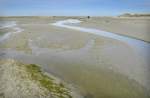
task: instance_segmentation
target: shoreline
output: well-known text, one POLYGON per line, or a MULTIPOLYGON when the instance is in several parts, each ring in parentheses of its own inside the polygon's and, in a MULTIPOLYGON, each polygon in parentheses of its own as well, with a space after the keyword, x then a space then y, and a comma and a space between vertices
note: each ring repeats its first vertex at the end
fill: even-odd
POLYGON ((17 25, 25 31, 18 34, 15 34, 2 45, 0 51, 2 54, 0 57, 0 59, 6 58, 12 58, 18 61, 22 62, 26 64, 34 64, 41 65, 42 69, 46 69, 46 72, 52 73, 52 75, 56 76, 60 79, 67 81, 67 85, 68 84, 74 87, 74 86, 80 89, 85 90, 85 96, 90 97, 88 96, 93 96, 97 98, 100 98, 101 95, 105 96, 109 95, 113 97, 116 96, 121 96, 118 94, 122 94, 125 96, 132 96, 136 98, 143 95, 147 92, 144 92, 145 88, 140 88, 141 84, 137 85, 134 89, 135 82, 128 83, 127 79, 131 79, 128 77, 124 78, 124 76, 128 76, 128 74, 144 83, 148 83, 147 72, 149 72, 147 67, 143 67, 147 65, 141 61, 142 55, 136 55, 135 51, 136 47, 132 47, 124 42, 101 36, 97 36, 97 35, 75 30, 68 29, 57 27, 50 25, 50 23, 53 23, 58 20, 64 20, 60 19, 46 21, 45 19, 41 18, 41 20, 24 18, 17 19, 8 19, 17 21, 17 25), (119 76, 115 74, 123 73, 127 73, 127 75, 119 76), (112 71, 117 72, 113 75, 112 71), (135 92, 136 94, 138 97, 135 97, 135 92), (103 70, 104 67, 107 70, 103 70), (102 93, 105 92, 106 94, 102 93))
MULTIPOLYGON (((69 20, 56 21, 58 22, 51 24, 54 26, 55 26, 68 29, 77 30, 82 31, 80 32, 85 32, 93 34, 100 36, 105 36, 103 37, 109 38, 123 42, 127 44, 131 47, 134 48, 132 47, 136 48, 134 50, 139 56, 139 54, 142 55, 143 58, 141 59, 145 60, 145 63, 146 61, 148 65, 148 60, 149 62, 148 58, 145 58, 149 56, 148 52, 150 48, 150 43, 146 43, 140 40, 130 38, 125 36, 121 36, 113 33, 102 31, 97 29, 89 28, 82 27, 74 25, 68 25, 71 24, 78 24, 82 23, 82 21, 73 19, 67 19, 69 20)), ((138 81, 139 83, 139 80, 135 80, 138 81)), ((143 86, 147 87, 146 85, 143 86)), ((146 68, 148 66, 147 64, 146 68)), ((127 73, 122 73, 125 74, 127 73)), ((130 76, 129 73, 128 75, 130 76)), ((142 82, 141 84, 143 85, 142 82)))
POLYGON ((5 28, 9 29, 13 29, 15 31, 11 32, 7 32, 2 35, 0 35, 0 43, 4 43, 2 42, 4 41, 8 39, 9 39, 10 36, 17 33, 23 32, 24 30, 18 27, 16 23, 16 21, 11 21, 9 25, 9 22, 7 26, 6 23, 3 27, 2 25, 2 28, 0 28, 1 29, 5 29, 5 28))
POLYGON ((82 95, 77 94, 77 92, 73 91, 72 87, 69 87, 69 85, 63 81, 53 76, 49 73, 44 72, 38 65, 32 64, 24 64, 19 62, 12 59, 3 59, 5 60, 0 60, 0 71, 2 72, 0 77, 0 81, 1 85, 0 88, 3 88, 3 89, 1 89, 0 94, 1 94, 0 97, 8 97, 10 98, 9 95, 9 94, 13 93, 11 91, 12 89, 16 94, 11 97, 12 98, 16 98, 18 96, 22 97, 20 98, 25 98, 25 96, 29 98, 36 98, 36 96, 44 96, 39 94, 45 93, 47 95, 43 95, 48 98, 50 97, 58 98, 84 98, 80 96, 82 95), (26 83, 30 82, 30 84, 34 84, 38 86, 37 87, 25 86, 25 82, 20 82, 24 80, 26 83), (14 73, 21 73, 16 76, 9 78, 12 80, 8 80, 4 82, 3 83, 3 78, 7 79, 8 78, 12 75, 12 76, 16 74, 14 73), (31 89, 35 90, 33 94, 27 91, 29 90, 31 89), (24 90, 25 87, 26 89, 26 91, 21 92, 17 91, 20 89, 20 91, 24 90), (14 78, 17 78, 16 82, 15 84, 14 78), (3 87, 5 84, 7 88, 4 88, 3 87), (19 85, 21 87, 18 89, 17 89, 19 85), (7 68, 9 69, 5 69, 5 65, 7 68), (10 84, 14 82, 14 84, 12 85, 10 84), (56 88, 52 88, 53 85, 56 88), (8 85, 10 85, 10 87, 8 87, 7 86, 8 85), (13 86, 15 87, 11 88, 13 86), (26 93, 26 95, 23 94, 26 93), (46 83, 47 85, 44 84, 46 83), (39 93, 36 92, 38 91, 39 93), (8 92, 7 90, 8 88, 8 92), (2 70, 4 71, 1 71, 2 70), (10 92, 9 90, 10 89, 10 92), (41 91, 42 90, 44 91, 41 91))

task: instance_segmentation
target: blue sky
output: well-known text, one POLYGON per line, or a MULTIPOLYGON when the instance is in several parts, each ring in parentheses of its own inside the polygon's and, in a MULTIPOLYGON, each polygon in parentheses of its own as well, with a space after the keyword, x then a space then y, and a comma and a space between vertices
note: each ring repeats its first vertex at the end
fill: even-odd
POLYGON ((86 15, 95 16, 107 16, 112 15, 110 16, 118 15, 122 13, 130 12, 133 13, 150 13, 150 0, 0 0, 0 15, 13 16, 37 16, 35 15, 44 16, 82 16, 86 15))

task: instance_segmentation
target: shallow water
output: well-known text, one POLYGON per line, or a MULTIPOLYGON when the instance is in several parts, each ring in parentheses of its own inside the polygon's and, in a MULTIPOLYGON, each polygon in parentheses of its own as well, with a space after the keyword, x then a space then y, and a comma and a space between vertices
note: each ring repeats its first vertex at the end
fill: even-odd
POLYGON ((132 98, 148 98, 146 94, 147 92, 142 86, 135 81, 130 79, 124 75, 122 75, 118 73, 113 72, 113 70, 109 70, 100 66, 98 66, 94 63, 91 61, 95 58, 90 58, 90 56, 88 56, 89 50, 93 47, 94 43, 92 40, 89 42, 82 48, 69 51, 63 51, 57 52, 57 51, 46 48, 41 48, 35 45, 33 41, 29 40, 33 53, 32 54, 28 54, 10 49, 6 49, 0 52, 2 52, 6 54, 2 57, 5 58, 12 58, 17 59, 23 62, 28 63, 40 64, 43 69, 44 69, 48 72, 60 78, 78 88, 79 92, 80 92, 85 96, 87 96, 85 98, 132 98), (89 58, 91 59, 89 61, 88 57, 89 58))
POLYGON ((51 24, 55 26, 71 29, 76 30, 78 30, 84 32, 86 32, 102 36, 110 38, 117 40, 122 41, 133 47, 133 49, 136 49, 134 50, 144 58, 143 60, 146 60, 146 63, 149 64, 150 64, 149 60, 150 56, 149 54, 150 52, 149 53, 150 47, 150 43, 139 40, 132 38, 124 36, 109 32, 106 32, 101 30, 89 28, 82 27, 76 26, 71 26, 68 24, 77 24, 81 22, 83 22, 78 20, 73 19, 69 19, 67 20, 59 21, 55 23, 51 24))
MULTIPOLYGON (((116 94, 114 93, 117 92, 117 94, 122 93, 121 89, 124 88, 124 90, 129 91, 128 94, 126 94, 122 96, 122 98, 130 98, 130 93, 133 98, 135 97, 136 98, 136 97, 138 98, 138 96, 134 97, 136 96, 133 97, 132 94, 133 93, 136 95, 137 91, 136 90, 136 86, 134 89, 130 83, 131 82, 131 84, 134 83, 133 81, 127 81, 126 80, 126 84, 124 84, 125 80, 125 77, 123 76, 120 77, 113 73, 107 73, 106 69, 105 71, 102 71, 100 68, 99 70, 96 74, 96 71, 94 76, 93 73, 95 72, 90 72, 89 70, 89 74, 91 73, 93 75, 84 75, 82 77, 82 72, 80 73, 78 79, 80 77, 85 78, 83 77, 88 77, 87 80, 84 80, 80 81, 82 85, 82 86, 86 84, 87 81, 87 84, 85 88, 88 86, 88 89, 92 89, 91 88, 93 89, 87 92, 97 92, 97 94, 95 95, 96 94, 92 95, 97 97, 96 98, 102 97, 115 98, 120 98, 112 94, 116 94), (116 81, 115 82, 112 80, 108 80, 112 82, 109 82, 108 84, 111 84, 108 86, 107 83, 107 81, 106 81, 105 80, 109 79, 110 77, 114 79, 115 77, 116 81), (118 89, 113 85, 117 85, 115 83, 121 83, 121 85, 119 85, 119 89, 118 89), (93 86, 91 82, 90 84, 88 79, 90 79, 92 77, 93 86), (102 95, 100 95, 101 90, 104 91, 102 95), (111 89, 112 95, 108 93, 110 93, 109 89, 111 89), (124 87, 120 87, 124 85, 127 85, 124 87), (105 81, 103 84, 101 81, 104 81, 105 81), (106 88, 102 86, 104 86, 105 84, 106 88), (94 85, 96 86, 94 88, 93 84, 94 85), (89 86, 92 85, 91 87, 89 86), (118 92, 119 90, 120 92, 118 92), (106 96, 105 94, 106 92, 106 96), (106 71, 106 74, 105 72, 106 71), (117 82, 118 81, 120 82, 117 82), (104 88, 101 88, 102 87, 104 88), (116 97, 113 97, 114 96, 116 97)), ((52 25, 64 28, 76 30, 80 31, 94 34, 117 40, 125 43, 131 47, 136 55, 139 56, 140 56, 140 60, 143 61, 144 65, 146 65, 142 67, 150 68, 149 63, 150 65, 149 59, 150 55, 149 54, 150 47, 150 43, 145 42, 143 41, 128 37, 119 35, 112 33, 99 30, 95 29, 88 28, 76 26, 74 26, 71 24, 79 23, 82 21, 71 19, 68 20, 59 21, 57 22, 52 24, 52 25)), ((75 78, 71 78, 72 81, 75 78)), ((78 70, 76 70, 78 73, 79 68, 78 70)), ((80 68, 82 69, 81 66, 80 68)), ((88 72, 86 73, 87 74, 88 74, 88 72)), ((122 52, 124 52, 123 50, 122 52)))
POLYGON ((10 28, 16 26, 16 22, 14 21, 0 21, 0 29, 10 28))
MULTIPOLYGON (((31 63, 43 65, 41 67, 46 71, 62 79, 77 88, 79 92, 80 92, 85 96, 87 96, 84 98, 150 98, 146 95, 148 94, 146 90, 139 84, 136 81, 132 80, 125 76, 107 69, 99 67, 94 64, 88 64, 85 62, 81 62, 85 60, 86 60, 86 56, 83 56, 83 60, 81 57, 80 59, 79 53, 80 55, 82 51, 81 49, 80 52, 78 50, 70 52, 70 53, 61 52, 59 53, 55 53, 45 49, 36 47, 37 49, 37 54, 40 49, 41 52, 38 57, 36 53, 32 55, 31 55, 21 52, 16 51, 11 49, 5 50, 2 52, 6 54, 0 57, 1 58, 10 58, 17 59, 25 63, 31 63)), ((87 49, 86 48, 82 50, 85 51, 87 49)))
POLYGON ((12 34, 19 33, 23 31, 24 30, 18 27, 17 26, 17 22, 15 21, 4 21, 0 22, 0 31, 2 31, 2 29, 10 29, 15 30, 10 32, 5 32, 4 34, 4 31, 1 35, 0 33, 0 43, 4 41, 5 40, 9 39, 9 38, 12 34))
MULTIPOLYGON (((140 84, 135 81, 130 79, 126 76, 122 74, 120 74, 106 68, 101 67, 100 65, 95 65, 97 64, 92 61, 96 59, 93 56, 89 55, 91 50, 95 43, 93 40, 89 41, 85 46, 79 49, 72 50, 66 51, 58 51, 51 49, 38 47, 34 42, 34 40, 29 40, 29 46, 32 50, 32 54, 27 54, 23 52, 14 50, 12 49, 0 49, 0 59, 5 58, 10 58, 17 59, 25 63, 32 63, 41 65, 42 68, 46 71, 60 78, 76 87, 85 97, 83 98, 148 98, 146 89, 141 86, 140 84)), ((93 29, 86 29, 75 27, 70 26, 61 24, 65 27, 69 28, 74 29, 74 28, 85 32, 93 32, 93 29)), ((122 38, 115 35, 110 36, 110 34, 108 34, 109 38, 115 37, 116 36, 117 38, 116 40, 122 39, 122 38)), ((134 43, 134 45, 140 47, 135 43, 139 44, 139 43, 138 41, 134 43)), ((106 32, 103 32, 102 35, 106 36, 107 34, 108 33, 104 34, 106 32)), ((141 47, 146 47, 144 50, 148 47, 147 46, 147 44, 143 46, 141 47)), ((74 21, 70 23, 74 23, 78 22, 79 24, 79 21, 74 21)), ((99 30, 95 30, 95 32, 99 33, 100 31, 99 30)), ((138 49, 140 50, 140 51, 144 49, 142 48, 138 49)), ((127 40, 125 37, 124 41, 127 40)), ((142 43, 146 44, 144 43, 146 42, 139 42, 142 43)), ((101 63, 104 64, 105 66, 105 63, 101 63)))

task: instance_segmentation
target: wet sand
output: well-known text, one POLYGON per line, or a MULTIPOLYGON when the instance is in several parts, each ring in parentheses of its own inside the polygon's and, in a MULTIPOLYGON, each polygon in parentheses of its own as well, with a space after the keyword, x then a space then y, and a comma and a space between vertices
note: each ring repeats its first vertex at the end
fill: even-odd
POLYGON ((150 22, 150 18, 148 17, 141 17, 143 18, 137 17, 92 17, 89 19, 82 19, 85 21, 81 23, 80 26, 94 28, 99 29, 110 32, 119 34, 138 39, 143 40, 147 42, 150 42, 150 32, 149 34, 150 28, 149 30, 150 22))
MULTIPOLYGON (((33 19, 24 18, 20 20, 16 18, 9 19, 9 21, 11 20, 17 21, 17 26, 25 31, 23 31, 17 34, 12 34, 11 37, 0 44, 0 52, 1 54, 0 58, 13 58, 25 63, 30 63, 39 64, 48 72, 71 84, 75 87, 87 97, 84 98, 100 98, 100 97, 104 98, 108 97, 109 98, 121 98, 119 97, 126 98, 148 98, 147 94, 149 87, 150 80, 149 73, 149 66, 145 62, 141 60, 141 56, 135 53, 133 47, 123 42, 109 38, 95 35, 84 32, 62 28, 57 27, 50 25, 59 19, 54 20, 44 21, 45 19, 41 19, 37 18, 33 19)), ((59 18, 64 21, 64 18, 59 18)), ((47 20, 50 18, 45 18, 47 20)))

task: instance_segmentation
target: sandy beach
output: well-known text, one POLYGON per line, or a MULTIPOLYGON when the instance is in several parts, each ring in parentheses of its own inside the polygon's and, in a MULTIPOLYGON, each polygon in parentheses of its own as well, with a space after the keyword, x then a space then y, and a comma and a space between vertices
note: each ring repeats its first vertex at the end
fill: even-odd
MULTIPOLYGON (((82 94, 83 98, 122 98, 149 98, 150 85, 150 74, 149 76, 150 69, 149 62, 147 57, 142 55, 136 48, 124 41, 115 39, 105 36, 98 35, 88 31, 78 30, 61 27, 53 25, 51 24, 61 21, 69 19, 75 19, 83 22, 75 24, 73 23, 67 23, 64 25, 86 28, 94 29, 109 32, 116 34, 120 36, 125 36, 139 41, 149 46, 150 39, 149 38, 149 31, 150 19, 144 18, 129 18, 107 17, 92 17, 89 19, 86 17, 7 17, 3 17, 0 22, 4 21, 15 22, 16 24, 8 27, 4 27, 0 29, 3 34, 0 37, 0 59, 13 59, 18 61, 24 64, 38 64, 44 71, 57 77, 61 80, 63 80, 66 84, 71 85, 76 89, 82 94), (10 31, 10 35, 4 35, 9 33, 10 31)), ((0 90, 0 94, 4 92, 3 90, 0 90)))

